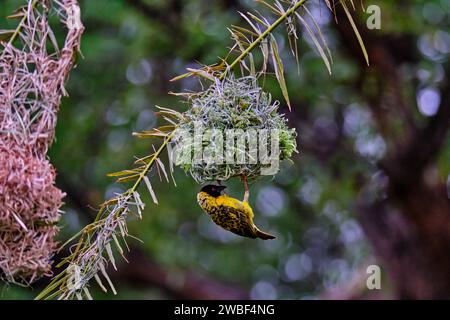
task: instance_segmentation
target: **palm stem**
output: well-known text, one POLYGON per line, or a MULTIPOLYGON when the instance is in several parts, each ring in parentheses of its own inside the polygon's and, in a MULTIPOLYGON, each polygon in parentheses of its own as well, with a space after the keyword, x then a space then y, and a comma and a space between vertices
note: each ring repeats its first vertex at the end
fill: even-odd
POLYGON ((177 128, 176 126, 171 133, 166 138, 162 144, 159 148, 154 154, 153 156, 144 169, 140 174, 140 175, 133 186, 129 191, 130 194, 133 194, 137 189, 141 183, 144 178, 151 168, 154 162, 159 156, 161 153, 167 146, 170 142, 174 135, 177 128))

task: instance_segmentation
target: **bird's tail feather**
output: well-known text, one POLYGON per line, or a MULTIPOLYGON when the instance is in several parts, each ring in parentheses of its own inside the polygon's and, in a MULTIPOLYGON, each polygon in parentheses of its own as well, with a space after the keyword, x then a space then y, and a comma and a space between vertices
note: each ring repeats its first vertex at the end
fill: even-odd
POLYGON ((256 229, 256 236, 259 238, 264 240, 275 239, 276 237, 268 233, 262 231, 258 229, 256 229))

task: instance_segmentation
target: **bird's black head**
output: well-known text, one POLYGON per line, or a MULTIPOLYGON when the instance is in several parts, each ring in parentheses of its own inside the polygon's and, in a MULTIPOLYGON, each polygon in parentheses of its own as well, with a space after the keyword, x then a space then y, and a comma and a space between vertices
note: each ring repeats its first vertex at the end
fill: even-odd
POLYGON ((212 185, 205 185, 201 190, 201 191, 206 193, 213 197, 218 197, 220 196, 222 191, 226 188, 226 186, 212 185))

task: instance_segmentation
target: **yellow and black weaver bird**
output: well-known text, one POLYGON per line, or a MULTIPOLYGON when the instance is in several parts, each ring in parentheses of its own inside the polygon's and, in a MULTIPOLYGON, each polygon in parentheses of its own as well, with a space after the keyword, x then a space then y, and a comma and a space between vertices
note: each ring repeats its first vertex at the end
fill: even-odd
POLYGON ((207 213, 215 223, 221 227, 238 235, 251 238, 259 238, 264 240, 273 239, 276 237, 258 229, 253 222, 254 213, 247 201, 248 198, 247 189, 244 197, 244 201, 240 201, 221 192, 226 188, 225 186, 211 185, 205 185, 198 194, 197 197, 198 202, 203 211, 207 213))

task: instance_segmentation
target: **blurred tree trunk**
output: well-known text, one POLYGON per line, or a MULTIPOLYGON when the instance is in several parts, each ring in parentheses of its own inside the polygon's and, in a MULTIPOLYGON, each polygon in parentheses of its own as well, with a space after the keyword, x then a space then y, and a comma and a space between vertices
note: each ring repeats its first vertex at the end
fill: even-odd
MULTIPOLYGON (((425 125, 419 125, 414 121, 413 113, 417 107, 405 101, 415 101, 415 97, 404 98, 403 94, 406 84, 399 73, 398 66, 405 62, 412 63, 419 62, 415 37, 406 35, 399 37, 395 37, 385 33, 370 32, 362 25, 358 26, 367 47, 372 62, 369 68, 364 63, 359 46, 341 11, 338 17, 339 23, 336 27, 347 50, 355 61, 360 61, 360 79, 356 85, 369 106, 379 129, 388 147, 388 152, 378 165, 388 181, 384 197, 374 197, 363 191, 357 202, 357 210, 360 222, 377 255, 381 260, 395 288, 398 298, 411 299, 425 299, 450 298, 450 201, 448 197, 445 182, 440 178, 433 163, 442 148, 448 130, 450 118, 450 86, 448 82, 441 88, 442 97, 438 113, 429 119, 425 125), (394 120, 404 123, 404 130, 399 133, 394 127, 394 120), (363 89, 372 80, 371 92, 363 89)), ((445 68, 448 76, 448 64, 445 68)))
POLYGON ((156 263, 148 258, 144 252, 135 246, 129 254, 131 263, 127 265, 123 265, 114 276, 119 279, 137 286, 149 286, 161 289, 175 299, 204 300, 240 300, 249 298, 248 292, 235 284, 231 284, 224 281, 220 281, 198 271, 174 270, 170 270, 165 266, 156 263))

